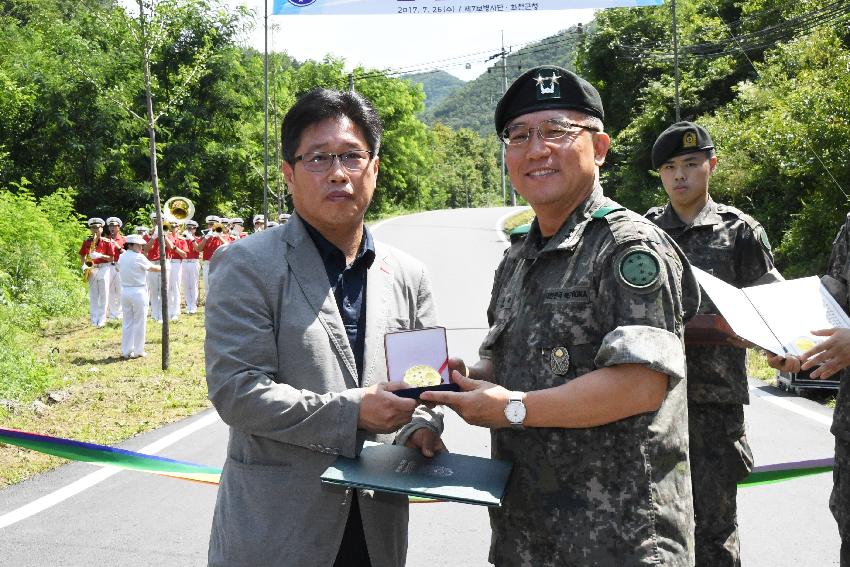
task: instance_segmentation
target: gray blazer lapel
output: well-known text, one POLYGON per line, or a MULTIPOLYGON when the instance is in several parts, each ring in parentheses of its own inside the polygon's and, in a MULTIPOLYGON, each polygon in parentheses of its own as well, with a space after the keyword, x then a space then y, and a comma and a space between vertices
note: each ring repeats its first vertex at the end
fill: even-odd
POLYGON ((349 388, 358 388, 358 382, 355 359, 333 294, 328 282, 328 278, 318 251, 299 217, 295 213, 286 225, 292 225, 286 233, 287 246, 286 257, 293 276, 328 334, 335 349, 344 362, 350 374, 344 379, 349 388))
POLYGON ((377 366, 386 364, 383 354, 383 347, 389 303, 388 298, 393 286, 393 268, 387 261, 389 256, 382 252, 380 245, 376 243, 376 255, 375 260, 367 273, 366 306, 366 328, 364 344, 364 367, 363 387, 376 383, 375 372, 377 366))

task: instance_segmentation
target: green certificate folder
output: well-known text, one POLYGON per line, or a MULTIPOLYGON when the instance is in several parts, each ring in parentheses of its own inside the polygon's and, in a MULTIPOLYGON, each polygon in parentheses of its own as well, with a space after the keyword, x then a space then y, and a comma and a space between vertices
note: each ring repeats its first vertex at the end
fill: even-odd
POLYGON ((353 459, 340 457, 320 476, 323 482, 334 484, 479 505, 500 506, 512 464, 502 461, 458 454, 442 453, 432 458, 424 457, 419 450, 400 446, 370 443, 365 445, 359 456, 353 459))

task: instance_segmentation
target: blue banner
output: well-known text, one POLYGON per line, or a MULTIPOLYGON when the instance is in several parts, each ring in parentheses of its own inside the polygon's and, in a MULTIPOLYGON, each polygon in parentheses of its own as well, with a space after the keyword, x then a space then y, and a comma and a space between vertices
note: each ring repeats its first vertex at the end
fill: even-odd
POLYGON ((655 6, 663 4, 663 0, 542 0, 531 1, 472 0, 274 0, 273 14, 280 15, 364 15, 397 14, 411 15, 426 14, 432 15, 528 12, 548 10, 589 9, 601 9, 615 7, 655 6))

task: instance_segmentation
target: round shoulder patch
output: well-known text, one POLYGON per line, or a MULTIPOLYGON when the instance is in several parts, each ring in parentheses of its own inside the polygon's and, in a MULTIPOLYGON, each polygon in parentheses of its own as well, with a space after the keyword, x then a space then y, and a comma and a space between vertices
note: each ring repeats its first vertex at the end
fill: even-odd
POLYGON ((619 261, 618 270, 620 278, 625 284, 636 289, 645 289, 651 287, 658 279, 661 273, 661 269, 660 261, 655 254, 646 249, 633 249, 624 254, 619 261))

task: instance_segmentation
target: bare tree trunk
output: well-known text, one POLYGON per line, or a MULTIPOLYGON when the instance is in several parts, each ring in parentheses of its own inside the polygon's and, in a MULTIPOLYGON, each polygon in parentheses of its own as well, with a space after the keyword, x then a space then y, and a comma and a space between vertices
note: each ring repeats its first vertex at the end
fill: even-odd
POLYGON ((150 75, 150 66, 147 36, 146 32, 143 0, 138 0, 144 60, 144 72, 149 138, 152 187, 157 218, 156 220, 158 239, 161 287, 160 291, 162 312, 162 369, 167 370, 169 366, 169 327, 167 291, 168 287, 168 277, 165 248, 165 240, 163 228, 163 218, 158 183, 155 127, 156 123, 153 110, 150 75))

